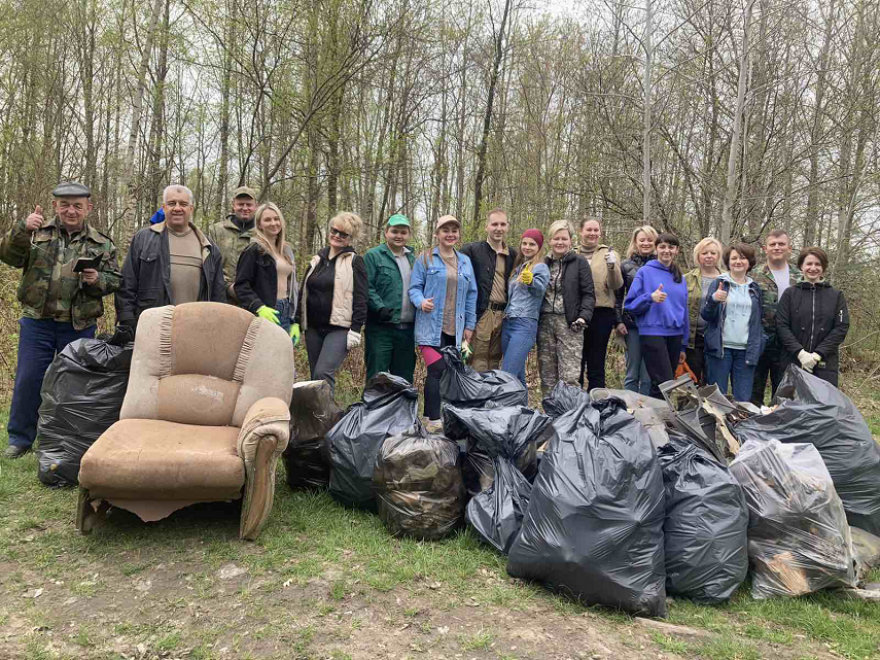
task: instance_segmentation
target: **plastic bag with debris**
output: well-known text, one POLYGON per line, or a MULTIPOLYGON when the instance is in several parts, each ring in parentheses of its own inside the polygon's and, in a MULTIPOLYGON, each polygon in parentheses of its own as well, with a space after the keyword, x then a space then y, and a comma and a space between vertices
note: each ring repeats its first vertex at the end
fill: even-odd
POLYGON ((325 436, 338 421, 344 412, 334 401, 329 384, 324 380, 297 382, 293 387, 290 408, 290 441, 283 454, 288 486, 292 489, 308 488, 313 489, 327 489, 329 482, 330 470, 323 452, 325 436))
POLYGON ((465 500, 465 494, 459 463, 458 444, 440 435, 429 435, 420 429, 414 429, 386 440, 379 451, 373 476, 379 515, 388 530, 395 536, 408 536, 429 540, 439 539, 453 532, 462 523, 465 500))
POLYGON ((416 432, 425 432, 418 417, 418 391, 405 379, 386 373, 379 373, 368 382, 361 402, 352 405, 326 436, 325 448, 331 470, 329 488, 332 497, 343 504, 375 510, 376 504, 372 484, 377 455, 386 439, 417 427, 416 432))
POLYGON ((787 370, 777 392, 778 407, 768 414, 751 417, 736 425, 735 432, 741 443, 750 440, 763 441, 772 439, 785 443, 811 443, 817 448, 833 480, 836 491, 843 503, 850 524, 880 537, 880 445, 874 441, 869 427, 851 399, 831 384, 792 365, 787 370))
POLYGON ((752 596, 757 599, 781 596, 795 597, 830 587, 855 587, 852 541, 843 505, 835 490, 833 482, 817 449, 812 444, 783 444, 775 440, 765 442, 749 441, 743 445, 737 457, 730 466, 730 471, 742 485, 749 510, 748 551, 753 570, 752 596))
POLYGON ((577 408, 582 404, 590 401, 590 394, 581 388, 566 383, 560 380, 553 388, 548 396, 543 399, 542 406, 545 413, 554 419, 577 408))
POLYGON ((81 339, 70 343, 54 360, 47 370, 43 381, 36 442, 38 461, 38 478, 42 483, 52 486, 77 486, 81 458, 96 440, 118 419, 127 386, 134 345, 116 346, 100 339, 81 339))
POLYGON ((529 507, 520 532, 510 549, 507 569, 510 576, 541 581, 548 587, 589 604, 600 604, 650 616, 666 616, 666 603, 663 526, 665 517, 665 498, 662 473, 653 444, 645 428, 629 414, 618 398, 585 404, 553 421, 551 438, 532 489, 529 507))

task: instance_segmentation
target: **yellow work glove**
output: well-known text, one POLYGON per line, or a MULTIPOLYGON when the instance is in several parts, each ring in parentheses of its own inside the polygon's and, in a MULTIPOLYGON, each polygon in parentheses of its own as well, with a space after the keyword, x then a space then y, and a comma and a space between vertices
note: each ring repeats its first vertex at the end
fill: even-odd
POLYGON ((468 341, 464 340, 461 345, 461 353, 464 360, 466 361, 473 355, 473 351, 468 341))
POLYGON ((295 347, 300 341, 300 324, 292 324, 290 331, 290 336, 295 347))
POLYGON ((534 277, 529 266, 524 267, 520 275, 519 280, 522 284, 529 285, 534 281, 534 277))
POLYGON ((278 311, 274 309, 267 306, 263 305, 257 311, 258 316, 277 325, 281 325, 278 316, 278 311))

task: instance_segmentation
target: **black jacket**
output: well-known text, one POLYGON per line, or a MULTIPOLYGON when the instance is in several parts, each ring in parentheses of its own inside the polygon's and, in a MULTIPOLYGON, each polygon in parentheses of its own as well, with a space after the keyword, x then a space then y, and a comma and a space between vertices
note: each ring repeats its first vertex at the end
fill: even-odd
MULTIPOLYGON (((592 318, 596 300, 591 266, 586 258, 574 251, 570 251, 562 259, 561 273, 563 297, 563 306, 567 323, 572 324, 577 318, 583 318, 588 325, 592 318)), ((552 265, 552 258, 548 256, 544 259, 549 269, 552 265)))
MULTIPOLYGON (((241 254, 237 265, 234 289, 240 306, 256 314, 258 309, 265 305, 273 309, 277 303, 277 272, 275 258, 265 252, 258 243, 252 242, 241 254)), ((297 297, 296 269, 293 252, 289 246, 285 245, 284 250, 293 263, 293 271, 288 278, 288 288, 290 304, 290 318, 293 319, 296 311, 297 297)))
MULTIPOLYGON (((319 310, 317 315, 322 318, 331 318, 340 310, 334 310, 332 297, 324 297, 312 296, 304 302, 304 292, 310 283, 310 278, 323 278, 330 277, 334 282, 334 291, 336 279, 335 274, 338 257, 343 253, 356 252, 352 246, 344 247, 334 259, 329 258, 330 246, 321 249, 311 260, 299 288, 297 307, 293 322, 300 325, 304 314, 308 317, 310 306, 316 303, 319 310)), ((368 302, 368 282, 366 269, 363 257, 354 253, 352 260, 352 293, 350 299, 345 300, 343 304, 351 306, 350 330, 359 333, 366 321, 368 302)), ((320 323, 309 320, 306 327, 321 327, 320 323)), ((328 327, 345 327, 337 324, 332 324, 328 327)))
MULTIPOLYGON (((171 304, 170 287, 170 253, 168 236, 164 222, 139 230, 134 236, 122 268, 122 283, 115 298, 118 321, 124 324, 136 326, 139 316, 144 310, 171 304)), ((191 224, 202 246, 202 265, 198 301, 227 302, 225 281, 223 273, 223 258, 217 246, 199 230, 191 224)))
POLYGON ((656 255, 642 256, 639 254, 634 254, 633 256, 623 261, 621 266, 624 282, 624 286, 616 291, 616 303, 615 307, 617 322, 619 323, 623 322, 629 330, 637 327, 634 317, 628 312, 623 309, 623 303, 639 269, 651 260, 656 259, 656 255))
POLYGON ((805 280, 788 287, 780 298, 776 312, 776 322, 777 336, 789 362, 797 363, 797 354, 802 350, 818 353, 824 360, 826 369, 836 371, 839 367, 839 347, 843 342, 849 329, 849 316, 844 294, 825 282, 820 282, 814 285, 805 280))
MULTIPOLYGON (((486 240, 465 244, 460 251, 471 259, 472 266, 477 278, 478 293, 476 309, 476 317, 478 321, 487 309, 494 281, 497 253, 486 240)), ((517 251, 508 245, 509 254, 505 261, 505 296, 507 289, 507 284, 513 270, 513 264, 517 255, 517 251)))

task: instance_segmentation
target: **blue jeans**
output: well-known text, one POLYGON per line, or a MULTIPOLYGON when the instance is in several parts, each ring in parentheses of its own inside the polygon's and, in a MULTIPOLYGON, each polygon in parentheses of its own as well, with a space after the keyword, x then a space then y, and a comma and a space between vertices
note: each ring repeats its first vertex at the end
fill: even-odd
POLYGON ((649 397, 651 390, 651 380, 642 356, 640 337, 637 328, 628 328, 628 333, 626 336, 626 372, 624 382, 624 389, 649 397))
POLYGON ((537 334, 538 320, 522 317, 504 318, 502 326, 502 349, 503 359, 501 369, 517 376, 524 385, 526 384, 525 367, 528 355, 535 343, 537 334))
POLYGON ((288 298, 278 299, 274 309, 278 312, 279 322, 281 326, 289 335, 291 326, 290 315, 290 302, 288 298))
POLYGON ((746 366, 745 350, 723 348, 723 356, 719 357, 711 355, 706 355, 707 367, 707 381, 709 385, 716 384, 724 395, 728 392, 728 380, 732 381, 732 392, 734 400, 744 402, 749 401, 752 395, 753 382, 756 369, 756 365, 746 366))
POLYGON ((17 366, 9 420, 7 427, 10 445, 28 447, 32 445, 36 436, 39 408, 41 404, 40 393, 45 373, 57 354, 61 352, 70 342, 82 338, 94 338, 96 329, 95 324, 82 330, 75 330, 71 324, 48 319, 20 318, 19 323, 20 328, 17 366))

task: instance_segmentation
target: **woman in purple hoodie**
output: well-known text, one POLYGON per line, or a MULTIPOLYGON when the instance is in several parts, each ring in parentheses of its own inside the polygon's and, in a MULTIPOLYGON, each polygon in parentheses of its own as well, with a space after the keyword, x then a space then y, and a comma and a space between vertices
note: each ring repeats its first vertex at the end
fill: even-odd
POLYGON ((649 262, 637 272, 624 303, 624 308, 635 318, 640 338, 642 356, 651 380, 651 396, 662 399, 658 385, 673 378, 678 363, 689 338, 689 313, 687 301, 687 287, 680 270, 674 262, 679 253, 680 243, 677 237, 669 233, 662 233, 657 237, 656 248, 657 258, 649 262))

